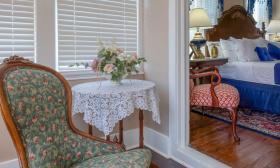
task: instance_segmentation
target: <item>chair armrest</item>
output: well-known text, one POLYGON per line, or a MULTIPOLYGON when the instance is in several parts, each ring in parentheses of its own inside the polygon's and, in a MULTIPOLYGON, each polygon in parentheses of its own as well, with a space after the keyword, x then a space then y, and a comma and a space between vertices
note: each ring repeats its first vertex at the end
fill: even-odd
POLYGON ((215 76, 217 77, 217 81, 216 82, 212 81, 211 80, 211 85, 216 86, 220 84, 221 82, 221 75, 217 72, 204 72, 202 73, 190 74, 190 79, 194 79, 199 78, 210 76, 215 76))
POLYGON ((219 69, 216 67, 212 66, 210 67, 206 67, 201 69, 193 70, 194 69, 190 70, 192 74, 196 74, 204 72, 214 71, 219 73, 219 69))

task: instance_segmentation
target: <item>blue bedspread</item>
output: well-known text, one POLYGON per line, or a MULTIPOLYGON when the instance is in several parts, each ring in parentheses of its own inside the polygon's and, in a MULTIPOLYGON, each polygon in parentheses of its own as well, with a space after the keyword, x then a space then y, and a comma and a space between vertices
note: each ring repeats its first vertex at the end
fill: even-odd
POLYGON ((276 84, 280 85, 280 63, 276 63, 278 64, 275 64, 274 69, 274 76, 275 84, 276 84))
MULTIPOLYGON (((240 107, 243 107, 261 111, 276 114, 280 114, 280 85, 271 85, 254 83, 230 79, 223 79, 223 82, 231 85, 237 88, 240 94, 240 107)), ((277 69, 278 73, 278 77, 280 77, 280 72, 278 68, 280 68, 279 64, 275 69, 277 69)))

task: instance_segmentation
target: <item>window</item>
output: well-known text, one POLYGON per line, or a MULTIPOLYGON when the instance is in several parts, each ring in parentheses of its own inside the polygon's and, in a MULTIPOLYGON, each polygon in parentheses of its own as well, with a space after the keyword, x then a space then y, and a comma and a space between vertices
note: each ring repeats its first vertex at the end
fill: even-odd
POLYGON ((99 47, 99 39, 107 43, 113 42, 112 40, 116 41, 118 47, 123 48, 128 53, 137 52, 138 48, 138 0, 61 0, 57 0, 57 10, 58 40, 57 69, 61 72, 81 75, 81 74, 89 72, 89 67, 87 70, 82 66, 70 66, 79 63, 90 63, 93 58, 97 56, 97 51, 99 47))
POLYGON ((265 23, 266 28, 267 27, 269 22, 272 18, 272 0, 247 0, 246 2, 246 6, 248 13, 250 13, 254 18, 257 23, 257 25, 255 25, 259 28, 262 28, 262 24, 265 23))
POLYGON ((262 23, 264 22, 267 28, 269 21, 269 14, 267 2, 269 1, 265 0, 257 0, 255 3, 253 15, 254 19, 257 21, 257 25, 255 25, 259 28, 262 28, 262 23))
POLYGON ((35 62, 35 53, 36 55, 35 48, 35 4, 34 0, 1 0, 0 3, 0 61, 1 63, 4 59, 12 55, 19 55, 29 59, 35 62))

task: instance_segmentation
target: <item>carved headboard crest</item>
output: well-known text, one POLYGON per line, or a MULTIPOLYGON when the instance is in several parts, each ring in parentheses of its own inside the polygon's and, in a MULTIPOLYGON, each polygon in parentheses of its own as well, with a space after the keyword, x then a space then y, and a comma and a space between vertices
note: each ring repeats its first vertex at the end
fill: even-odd
POLYGON ((218 41, 221 39, 228 39, 229 37, 242 38, 248 38, 252 39, 255 38, 264 37, 264 32, 257 28, 256 27, 256 22, 252 16, 245 10, 245 8, 239 5, 235 5, 237 6, 234 6, 228 10, 223 12, 222 16, 218 19, 218 24, 216 25, 212 28, 205 31, 205 35, 207 40, 210 41, 218 41))

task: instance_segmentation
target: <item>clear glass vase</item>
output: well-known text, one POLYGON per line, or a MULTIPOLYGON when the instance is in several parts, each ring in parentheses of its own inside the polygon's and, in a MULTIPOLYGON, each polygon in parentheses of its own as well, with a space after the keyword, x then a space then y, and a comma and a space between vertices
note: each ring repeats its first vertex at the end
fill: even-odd
POLYGON ((112 75, 110 79, 110 80, 112 84, 117 85, 121 85, 121 82, 124 78, 124 76, 121 76, 117 78, 116 77, 112 78, 112 75))

